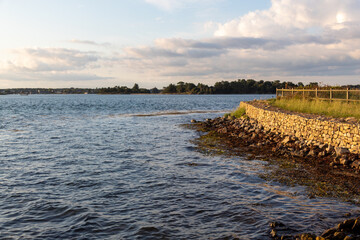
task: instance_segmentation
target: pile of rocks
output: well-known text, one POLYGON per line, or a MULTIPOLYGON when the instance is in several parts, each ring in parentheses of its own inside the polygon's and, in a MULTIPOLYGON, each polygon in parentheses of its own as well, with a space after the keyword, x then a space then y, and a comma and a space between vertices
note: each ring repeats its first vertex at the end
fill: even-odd
POLYGON ((265 130, 263 126, 254 119, 244 116, 240 118, 226 117, 221 117, 213 119, 207 119, 202 123, 205 129, 215 131, 221 134, 225 134, 240 140, 239 143, 250 150, 261 150, 260 153, 262 152, 269 151, 265 154, 270 154, 277 156, 288 156, 296 158, 309 159, 320 161, 327 161, 330 166, 334 168, 342 168, 353 169, 357 174, 360 170, 360 158, 358 154, 350 153, 348 149, 339 147, 334 147, 330 145, 308 140, 298 138, 294 136, 288 136, 272 130, 265 130))
POLYGON ((355 219, 348 219, 340 223, 335 227, 324 231, 319 237, 314 234, 305 233, 294 236, 288 235, 281 235, 277 233, 287 229, 284 224, 276 222, 270 223, 271 230, 270 234, 273 239, 280 240, 351 240, 360 239, 360 217, 355 219))
MULTIPOLYGON (((244 115, 242 118, 225 117, 221 117, 213 119, 207 119, 203 122, 198 122, 192 119, 192 122, 198 124, 206 131, 214 131, 229 138, 238 146, 243 148, 245 152, 261 155, 279 157, 289 159, 300 159, 303 161, 311 163, 323 163, 319 166, 324 166, 335 171, 352 172, 352 175, 357 176, 360 170, 360 155, 351 153, 346 148, 334 147, 330 145, 298 138, 294 136, 284 135, 271 129, 267 130, 257 121, 244 115)), ((287 235, 281 233, 293 232, 284 225, 276 222, 270 224, 271 229, 270 236, 274 239, 305 240, 343 240, 360 239, 360 218, 355 219, 349 219, 344 221, 333 228, 327 230, 319 236, 307 233, 295 235, 287 235)))

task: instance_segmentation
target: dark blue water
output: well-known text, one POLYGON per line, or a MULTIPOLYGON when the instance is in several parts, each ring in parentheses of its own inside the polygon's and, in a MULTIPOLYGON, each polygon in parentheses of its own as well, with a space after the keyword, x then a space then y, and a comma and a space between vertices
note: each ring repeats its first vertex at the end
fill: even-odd
POLYGON ((210 156, 195 151, 195 147, 190 141, 198 136, 196 132, 179 126, 194 118, 200 120, 222 115, 221 110, 236 108, 240 101, 270 97, 254 95, 201 96, 133 95, 129 96, 65 95, 44 95, 20 96, 0 96, 0 239, 233 239, 268 239, 269 221, 283 221, 296 232, 308 231, 319 232, 341 220, 344 214, 358 209, 352 205, 329 199, 308 199, 302 187, 290 187, 261 179, 258 175, 264 171, 264 161, 246 160, 240 157, 210 156))

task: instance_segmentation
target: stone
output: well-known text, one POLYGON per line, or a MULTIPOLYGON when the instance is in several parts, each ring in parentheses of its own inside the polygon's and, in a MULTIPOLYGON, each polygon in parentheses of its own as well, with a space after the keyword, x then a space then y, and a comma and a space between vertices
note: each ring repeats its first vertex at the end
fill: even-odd
POLYGON ((334 238, 337 239, 343 239, 347 236, 346 235, 344 232, 340 232, 338 231, 334 233, 334 238))
POLYGON ((349 160, 345 158, 342 158, 339 160, 341 165, 347 166, 349 164, 349 160))
POLYGON ((282 144, 286 144, 290 142, 291 140, 292 139, 288 136, 286 136, 282 142, 282 144))
POLYGON ((301 234, 300 236, 300 240, 315 240, 316 236, 312 234, 306 233, 305 234, 301 234))
POLYGON ((340 230, 348 230, 352 229, 353 226, 356 220, 354 219, 348 219, 342 222, 343 223, 338 224, 338 227, 336 227, 340 230))
POLYGON ((326 240, 326 239, 320 236, 318 236, 317 235, 316 240, 326 240))
POLYGON ((325 238, 329 238, 329 237, 333 236, 336 231, 336 229, 334 228, 330 228, 332 229, 329 229, 322 233, 321 237, 325 238))
POLYGON ((352 229, 355 233, 360 233, 360 218, 357 218, 355 221, 353 226, 352 229))
POLYGON ((357 161, 353 161, 351 164, 351 167, 355 169, 359 169, 360 165, 360 161, 359 160, 355 160, 357 161))
POLYGON ((316 153, 313 149, 309 151, 308 155, 311 156, 316 156, 316 153))
POLYGON ((355 123, 357 122, 357 119, 354 117, 349 117, 345 119, 346 122, 355 123))
POLYGON ((277 233, 275 229, 272 229, 270 233, 271 237, 275 238, 277 235, 277 233))
POLYGON ((337 147, 336 146, 335 151, 337 156, 341 156, 350 152, 349 151, 347 148, 337 147))

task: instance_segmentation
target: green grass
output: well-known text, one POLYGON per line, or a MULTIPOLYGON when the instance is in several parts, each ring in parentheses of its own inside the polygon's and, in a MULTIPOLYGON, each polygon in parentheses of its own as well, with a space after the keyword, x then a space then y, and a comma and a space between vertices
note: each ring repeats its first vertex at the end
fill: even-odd
POLYGON ((308 113, 323 115, 339 118, 355 117, 356 119, 360 120, 360 104, 358 103, 334 102, 314 100, 298 99, 278 99, 278 100, 268 102, 272 105, 284 109, 297 112, 308 113))
POLYGON ((227 117, 232 116, 230 117, 239 118, 245 115, 246 113, 246 112, 245 108, 242 108, 238 107, 238 108, 233 111, 233 112, 225 114, 224 116, 227 117))

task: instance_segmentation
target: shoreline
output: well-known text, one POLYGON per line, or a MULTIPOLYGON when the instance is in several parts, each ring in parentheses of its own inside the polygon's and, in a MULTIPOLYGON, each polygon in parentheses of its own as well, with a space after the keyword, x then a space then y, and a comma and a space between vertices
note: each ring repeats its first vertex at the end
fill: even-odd
MULTIPOLYGON (((278 169, 271 167, 270 173, 263 177, 267 179, 276 181, 287 184, 303 185, 307 187, 309 194, 308 198, 321 197, 329 197, 359 205, 360 203, 360 155, 332 147, 331 145, 319 143, 312 143, 296 137, 282 134, 277 134, 266 129, 256 120, 245 115, 239 118, 230 117, 220 117, 213 119, 207 119, 203 122, 199 122, 192 120, 193 125, 200 131, 204 132, 210 137, 217 135, 227 140, 230 144, 229 148, 234 147, 239 148, 246 154, 268 161, 272 165, 277 164, 282 166, 278 169)), ((360 239, 360 218, 352 218, 344 221, 334 228, 326 230, 321 236, 316 236, 308 233, 294 236, 286 234, 286 227, 281 223, 274 222, 270 224, 270 229, 269 234, 274 239, 360 239)))

